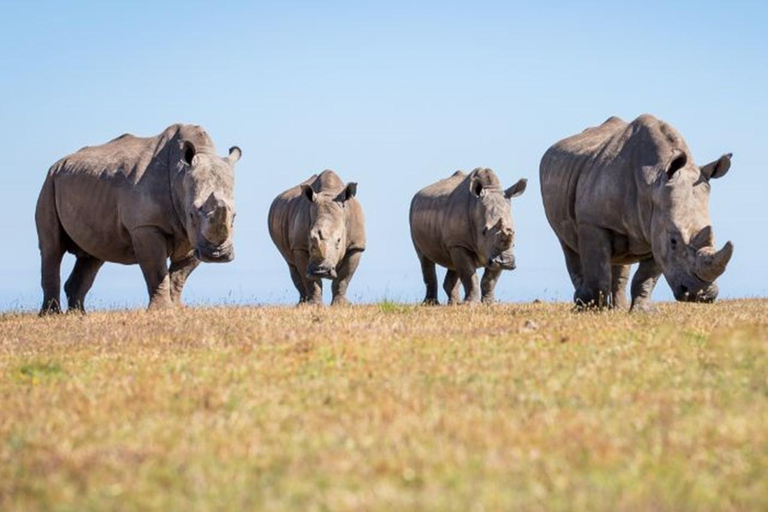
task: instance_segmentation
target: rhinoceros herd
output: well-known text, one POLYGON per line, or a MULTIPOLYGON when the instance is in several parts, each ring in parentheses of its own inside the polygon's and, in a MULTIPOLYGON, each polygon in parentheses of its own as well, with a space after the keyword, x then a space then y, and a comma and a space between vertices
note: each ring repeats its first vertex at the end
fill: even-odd
MULTIPOLYGON (((626 290, 631 263, 640 263, 631 283, 631 309, 647 309, 655 283, 663 273, 677 300, 711 302, 717 297, 716 279, 723 273, 734 249, 730 241, 717 251, 709 215, 710 182, 727 174, 731 163, 730 153, 702 167, 695 165, 683 138, 672 126, 648 114, 627 123, 615 117, 550 146, 540 162, 540 183, 546 216, 562 247, 567 269, 574 287, 574 301, 579 308, 627 308, 626 290)), ((36 221, 41 257, 43 300, 41 314, 60 313, 60 265, 65 252, 76 255, 76 263, 64 286, 69 310, 84 310, 85 297, 104 261, 140 265, 147 286, 150 310, 180 304, 184 282, 200 262, 227 262, 233 260, 234 167, 242 151, 233 146, 226 157, 218 157, 212 140, 200 126, 178 124, 149 139, 125 134, 103 145, 84 148, 56 162, 48 172, 37 202, 36 221)), ((460 302, 459 285, 464 286, 464 303, 494 302, 494 289, 502 271, 515 269, 514 245, 515 235, 510 200, 526 191, 525 178, 505 189, 492 169, 478 168, 467 174, 460 171, 417 192, 410 205, 410 232, 426 286, 425 304, 438 304, 437 264, 447 269, 443 287, 451 304, 460 302), (479 279, 475 271, 482 266, 484 275, 479 279)), ((301 303, 322 303, 322 279, 332 280, 333 304, 346 304, 346 292, 366 247, 365 222, 355 183, 345 183, 332 171, 327 170, 276 196, 267 215, 270 236, 285 260, 301 303)))

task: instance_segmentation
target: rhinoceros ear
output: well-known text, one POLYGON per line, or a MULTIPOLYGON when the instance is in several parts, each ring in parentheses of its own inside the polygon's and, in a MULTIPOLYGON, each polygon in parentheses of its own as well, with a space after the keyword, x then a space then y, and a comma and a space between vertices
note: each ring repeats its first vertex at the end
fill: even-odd
POLYGON ((229 153, 227 157, 228 162, 232 165, 239 161, 242 155, 242 152, 240 148, 236 146, 234 146, 229 149, 229 153))
POLYGON ((314 190, 310 185, 302 185, 301 188, 301 193, 311 202, 315 202, 316 200, 317 195, 314 190))
POLYGON ((182 152, 182 157, 184 161, 187 165, 192 165, 192 162, 197 152, 195 147, 192 143, 188 141, 184 141, 181 148, 182 152))
POLYGON ((732 153, 729 153, 722 156, 717 160, 701 167, 701 174, 707 180, 720 178, 728 172, 731 166, 732 153))
POLYGON ((482 182, 476 176, 472 175, 469 180, 470 192, 477 197, 482 197, 484 192, 484 188, 482 182))
POLYGON ((504 194, 506 199, 510 199, 514 197, 517 197, 523 194, 527 187, 527 179, 522 178, 516 183, 512 186, 507 189, 504 194))
POLYGON ((337 199, 341 202, 344 202, 356 196, 357 188, 357 182, 349 182, 345 188, 339 195, 337 199))
POLYGON ((671 179, 680 169, 684 168, 687 163, 688 159, 686 153, 678 149, 674 149, 672 155, 667 164, 665 172, 666 172, 667 178, 671 179))

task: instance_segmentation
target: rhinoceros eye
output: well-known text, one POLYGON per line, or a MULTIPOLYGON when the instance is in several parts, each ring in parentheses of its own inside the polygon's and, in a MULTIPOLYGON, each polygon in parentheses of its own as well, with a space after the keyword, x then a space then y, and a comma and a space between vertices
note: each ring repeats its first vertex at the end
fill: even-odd
POLYGON ((673 237, 670 238, 670 245, 672 249, 672 250, 676 250, 678 243, 678 242, 677 238, 673 236, 673 237))

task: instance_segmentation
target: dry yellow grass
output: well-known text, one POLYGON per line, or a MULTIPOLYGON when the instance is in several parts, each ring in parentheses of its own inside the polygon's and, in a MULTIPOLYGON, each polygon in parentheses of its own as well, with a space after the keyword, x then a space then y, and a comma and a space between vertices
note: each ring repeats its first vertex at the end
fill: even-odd
POLYGON ((768 510, 768 300, 744 300, 705 305, 663 304, 656 315, 570 313, 568 304, 547 304, 427 308, 389 304, 343 308, 210 308, 151 314, 140 312, 96 313, 47 319, 15 314, 0 316, 0 510, 546 510, 768 510))

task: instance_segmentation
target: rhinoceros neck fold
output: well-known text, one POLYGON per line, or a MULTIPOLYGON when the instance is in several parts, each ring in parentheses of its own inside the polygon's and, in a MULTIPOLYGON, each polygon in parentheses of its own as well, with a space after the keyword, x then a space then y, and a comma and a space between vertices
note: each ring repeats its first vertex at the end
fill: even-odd
POLYGON ((161 158, 165 163, 165 167, 164 172, 166 172, 168 181, 168 190, 174 216, 169 221, 172 227, 173 231, 185 237, 187 235, 184 221, 186 217, 183 205, 178 192, 181 186, 179 173, 177 171, 175 163, 173 147, 171 143, 177 139, 177 134, 173 138, 164 140, 164 148, 160 149, 165 152, 165 158, 161 158))

